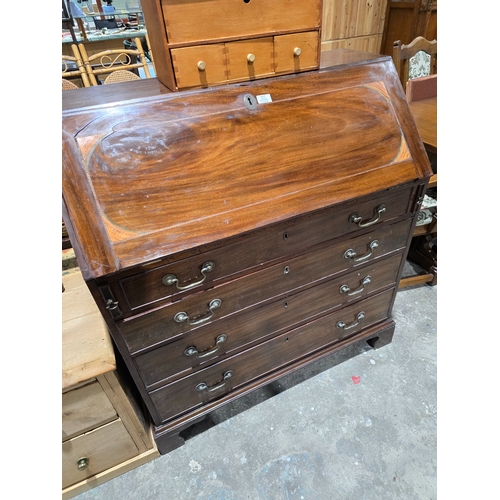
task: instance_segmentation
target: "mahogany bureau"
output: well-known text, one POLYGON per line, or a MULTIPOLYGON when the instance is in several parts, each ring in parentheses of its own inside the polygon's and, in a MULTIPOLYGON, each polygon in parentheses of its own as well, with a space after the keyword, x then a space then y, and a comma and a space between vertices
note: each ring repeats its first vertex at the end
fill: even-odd
POLYGON ((432 172, 391 58, 383 56, 310 72, 211 88, 132 99, 63 112, 63 213, 79 266, 154 423, 154 438, 162 454, 184 443, 179 433, 216 408, 351 343, 366 340, 375 348, 391 342, 395 327, 391 311, 422 196, 432 172))

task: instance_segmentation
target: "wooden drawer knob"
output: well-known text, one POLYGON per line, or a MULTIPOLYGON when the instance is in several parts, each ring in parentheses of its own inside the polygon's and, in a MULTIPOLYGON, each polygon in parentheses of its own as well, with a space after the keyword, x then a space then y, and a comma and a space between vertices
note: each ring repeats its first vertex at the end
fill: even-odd
POLYGON ((297 57, 301 55, 301 49, 299 47, 295 47, 293 51, 294 56, 297 57))
POLYGON ((77 469, 80 471, 82 471, 88 468, 89 464, 89 459, 85 457, 81 458, 77 461, 77 469))
POLYGON ((206 63, 203 61, 199 61, 197 64, 198 70, 201 71, 205 71, 206 67, 206 63))
POLYGON ((247 56, 247 60, 250 64, 254 62, 255 60, 255 55, 251 53, 250 52, 247 56))

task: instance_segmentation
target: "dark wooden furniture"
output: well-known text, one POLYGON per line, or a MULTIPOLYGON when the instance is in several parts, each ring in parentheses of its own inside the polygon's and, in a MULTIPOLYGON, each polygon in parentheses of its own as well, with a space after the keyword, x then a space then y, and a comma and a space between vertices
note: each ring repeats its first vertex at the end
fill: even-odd
POLYGON ((393 51, 393 42, 400 39, 403 44, 408 44, 418 36, 422 36, 429 40, 437 39, 437 0, 410 0, 404 1, 392 0, 388 0, 386 10, 381 49, 381 54, 392 55, 393 51))
MULTIPOLYGON (((68 96, 63 117, 63 213, 79 266, 155 424, 154 436, 161 454, 183 444, 179 433, 216 408, 351 343, 366 340, 375 348, 391 342, 395 326, 390 314, 422 197, 432 171, 391 58, 337 51, 326 56, 323 65, 338 64, 318 71, 205 89, 141 97, 139 84, 134 99, 126 101, 116 94, 108 104, 76 109, 68 96)), ((113 85, 127 92, 139 81, 113 85)))
POLYGON ((320 55, 320 29, 322 13, 322 0, 288 0, 285 4, 280 0, 206 0, 199 2, 180 0, 143 0, 141 4, 155 59, 155 68, 158 79, 171 90, 210 86, 239 81, 249 81, 281 74, 305 71, 318 68, 320 55))

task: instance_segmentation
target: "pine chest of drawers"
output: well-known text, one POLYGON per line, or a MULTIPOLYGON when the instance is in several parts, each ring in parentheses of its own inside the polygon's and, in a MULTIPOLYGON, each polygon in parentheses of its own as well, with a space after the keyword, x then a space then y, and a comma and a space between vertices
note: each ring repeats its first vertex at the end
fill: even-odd
POLYGON ((79 266, 154 422, 157 446, 162 454, 183 443, 178 433, 214 409, 352 342, 367 340, 374 348, 390 342, 395 328, 391 310, 422 195, 432 172, 390 57, 384 57, 296 75, 133 100, 70 111, 63 113, 63 213, 79 266))
POLYGON ((218 85, 230 82, 253 80, 281 74, 295 73, 319 68, 322 7, 322 0, 205 0, 201 1, 183 0, 141 0, 158 79, 171 90, 218 85))

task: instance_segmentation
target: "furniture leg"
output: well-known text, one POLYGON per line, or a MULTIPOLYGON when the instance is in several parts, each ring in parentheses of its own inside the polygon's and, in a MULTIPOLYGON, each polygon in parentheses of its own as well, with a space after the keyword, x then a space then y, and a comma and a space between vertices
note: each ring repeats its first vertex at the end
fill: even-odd
POLYGON ((159 436, 155 436, 155 441, 159 452, 162 455, 166 454, 184 445, 185 441, 179 434, 179 432, 175 433, 166 434, 159 436))
POLYGON ((392 342, 393 336, 395 329, 395 323, 388 328, 379 333, 377 336, 367 340, 367 342, 372 348, 377 349, 386 346, 392 342))
POLYGON ((184 445, 185 439, 180 434, 185 430, 197 423, 201 422, 205 419, 206 415, 204 415, 196 419, 192 420, 187 424, 181 425, 169 430, 165 430, 165 427, 155 427, 153 435, 159 452, 162 455, 166 454, 184 445))

